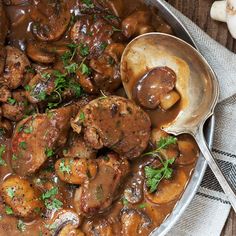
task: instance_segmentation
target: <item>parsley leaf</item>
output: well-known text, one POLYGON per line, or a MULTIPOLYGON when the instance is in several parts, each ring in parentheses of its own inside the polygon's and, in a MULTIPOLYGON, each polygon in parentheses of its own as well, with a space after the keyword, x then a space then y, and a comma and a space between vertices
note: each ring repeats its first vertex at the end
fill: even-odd
POLYGON ((74 73, 75 74, 78 68, 78 64, 77 63, 73 63, 67 66, 65 66, 65 68, 67 72, 67 73, 72 74, 74 73))
POLYGON ((56 210, 60 209, 63 205, 63 203, 59 200, 56 198, 52 198, 54 199, 46 199, 45 201, 45 205, 47 209, 52 210, 56 209, 56 210))
POLYGON ((71 172, 71 166, 70 165, 66 165, 65 162, 65 160, 62 160, 59 165, 59 170, 63 173, 65 173, 70 174, 71 172))
POLYGON ((50 148, 47 147, 45 150, 45 153, 47 157, 52 157, 54 155, 54 151, 50 148))
POLYGON ((82 0, 82 4, 83 2, 86 6, 86 7, 90 8, 94 8, 94 4, 93 4, 92 0, 82 0))
POLYGON ((5 210, 6 214, 8 215, 12 215, 13 213, 13 211, 11 207, 7 206, 6 205, 5 210))
POLYGON ((5 145, 0 145, 0 166, 6 166, 6 162, 2 159, 3 154, 5 153, 6 147, 5 145))
POLYGON ((161 137, 159 141, 157 143, 157 148, 154 150, 150 152, 145 153, 141 156, 145 156, 149 155, 156 156, 162 149, 166 149, 170 146, 168 145, 176 144, 177 142, 177 138, 172 136, 167 136, 169 137, 161 137))
POLYGON ((24 149, 25 151, 27 149, 27 145, 25 141, 23 141, 19 143, 20 148, 24 149))
POLYGON ((85 75, 89 76, 91 74, 91 70, 85 63, 81 63, 80 68, 82 74, 85 75))
POLYGON ((146 166, 144 170, 145 170, 146 182, 147 187, 148 187, 150 192, 152 193, 156 191, 159 184, 162 179, 167 179, 171 178, 173 171, 173 169, 169 167, 174 163, 175 159, 173 158, 174 159, 170 159, 163 161, 162 160, 163 167, 159 169, 156 169, 149 166, 146 166))
POLYGON ((18 220, 17 227, 17 228, 20 232, 24 232, 26 230, 26 226, 24 222, 22 220, 18 220))
POLYGON ((8 196, 12 199, 13 199, 15 195, 14 188, 12 187, 10 187, 6 189, 8 196))
POLYGON ((80 43, 79 47, 80 49, 80 55, 84 57, 88 56, 89 54, 89 46, 84 44, 80 43))
POLYGON ((58 195, 58 187, 53 187, 53 188, 49 190, 42 194, 41 199, 42 197, 42 200, 48 199, 56 195, 57 193, 58 195))
POLYGON ((7 101, 10 105, 14 105, 16 102, 16 100, 12 98, 8 98, 7 101))

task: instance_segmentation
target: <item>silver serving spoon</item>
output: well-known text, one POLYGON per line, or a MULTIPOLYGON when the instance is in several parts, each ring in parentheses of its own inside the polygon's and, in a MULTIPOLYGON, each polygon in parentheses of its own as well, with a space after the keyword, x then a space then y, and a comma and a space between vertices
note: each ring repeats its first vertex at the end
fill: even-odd
POLYGON ((174 70, 177 76, 176 88, 181 95, 181 111, 174 121, 164 126, 163 129, 170 134, 178 135, 184 133, 188 133, 194 137, 202 153, 216 177, 236 213, 236 197, 235 192, 230 184, 225 178, 213 156, 206 144, 203 133, 203 127, 206 120, 212 115, 218 99, 219 93, 219 87, 218 82, 214 73, 210 66, 197 50, 184 41, 176 37, 161 33, 149 33, 140 36, 131 41, 127 46, 123 54, 121 61, 121 75, 124 88, 129 98, 134 100, 133 92, 133 88, 142 75, 154 68, 166 66, 174 70))

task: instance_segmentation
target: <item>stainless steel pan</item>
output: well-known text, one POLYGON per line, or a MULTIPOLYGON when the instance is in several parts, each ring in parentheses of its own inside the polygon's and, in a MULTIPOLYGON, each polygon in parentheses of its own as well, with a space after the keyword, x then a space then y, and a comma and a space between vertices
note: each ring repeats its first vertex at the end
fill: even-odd
MULTIPOLYGON (((204 175, 206 168, 207 164, 203 156, 200 156, 199 158, 192 176, 181 198, 177 203, 174 208, 172 212, 161 225, 152 232, 150 236, 162 236, 166 234, 173 226, 178 220, 186 209, 192 200, 195 195, 204 175)), ((146 0, 145 2, 150 5, 156 6, 159 10, 160 15, 170 24, 176 36, 182 39, 187 42, 193 46, 197 49, 197 47, 193 39, 187 30, 182 23, 178 20, 176 16, 166 8, 162 1, 156 0, 146 0)), ((214 128, 214 117, 211 117, 205 125, 205 135, 207 143, 211 147, 212 143, 214 128)))

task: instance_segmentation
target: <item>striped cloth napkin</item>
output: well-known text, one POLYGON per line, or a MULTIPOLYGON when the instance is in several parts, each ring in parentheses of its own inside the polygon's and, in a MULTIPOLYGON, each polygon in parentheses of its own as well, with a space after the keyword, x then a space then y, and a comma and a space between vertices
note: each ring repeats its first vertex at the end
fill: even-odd
MULTIPOLYGON (((166 5, 178 18, 183 23, 190 33, 199 49, 201 53, 206 59, 212 67, 218 78, 220 86, 220 99, 215 111, 216 122, 213 146, 213 153, 225 175, 236 189, 236 55, 212 39, 190 20, 163 0, 157 0, 166 5)), ((207 168, 204 178, 198 191, 193 200, 183 215, 180 219, 167 235, 170 236, 216 236, 220 235, 228 216, 230 209, 230 205, 220 186, 210 169, 207 168)))

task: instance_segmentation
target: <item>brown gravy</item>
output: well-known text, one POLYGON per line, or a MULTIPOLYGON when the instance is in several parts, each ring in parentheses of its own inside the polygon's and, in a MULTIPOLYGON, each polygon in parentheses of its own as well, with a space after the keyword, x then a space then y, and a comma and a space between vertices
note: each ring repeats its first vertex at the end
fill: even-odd
MULTIPOLYGON (((131 174, 127 177, 110 209, 102 214, 96 214, 89 218, 84 218, 79 228, 88 236, 107 235, 124 235, 126 234, 122 234, 121 211, 129 211, 132 216, 132 210, 136 210, 148 217, 150 222, 146 222, 147 227, 142 227, 139 232, 133 232, 127 227, 126 235, 144 235, 148 235, 152 230, 160 225, 170 213, 183 192, 181 191, 173 201, 161 204, 154 204, 145 193, 142 200, 138 203, 132 204, 127 202, 123 197, 123 193, 127 186, 137 185, 142 191, 146 191, 143 167, 152 161, 152 157, 147 156, 138 159, 131 163, 131 174)), ((34 236, 55 235, 54 229, 52 223, 58 213, 55 211, 50 216, 44 215, 31 222, 23 221, 23 228, 19 226, 19 218, 7 214, 5 205, 0 196, 0 236, 10 235, 15 236, 25 235, 34 236)), ((17 47, 24 51, 26 47, 27 42, 34 39, 31 30, 32 21, 30 14, 39 1, 18 1, 24 4, 6 6, 7 15, 10 19, 11 28, 7 40, 7 44, 17 47)), ((53 169, 53 164, 58 156, 54 157, 45 164, 43 170, 28 179, 37 186, 43 187, 47 183, 59 188, 59 194, 58 198, 63 202, 63 209, 67 209, 74 210, 73 201, 73 195, 75 186, 64 183, 58 179, 53 169)), ((192 143, 194 151, 180 154, 182 160, 188 159, 185 165, 185 161, 174 164, 174 171, 177 173, 183 173, 186 177, 185 185, 188 181, 194 168, 198 155, 198 148, 196 144, 190 136, 185 135, 178 137, 178 140, 186 140, 192 143)), ((160 127, 164 124, 172 121, 177 116, 179 109, 178 105, 167 111, 158 110, 154 111, 148 111, 152 121, 153 127, 160 127)), ((10 175, 14 174, 11 168, 10 161, 12 157, 11 150, 11 139, 2 138, 0 140, 0 145, 6 145, 6 150, 2 157, 7 166, 0 166, 0 184, 10 175)), ((122 20, 136 10, 148 8, 140 1, 125 1, 125 8, 122 14, 122 20)), ((159 16, 153 20, 156 26, 155 29, 165 29, 165 23, 159 16)), ((71 11, 78 14, 78 0, 68 0, 71 11)), ((69 30, 62 39, 58 43, 70 42, 69 35, 69 30)), ((46 12, 50 1, 42 0, 43 6, 46 12)), ((163 181, 161 187, 163 189, 173 180, 163 181)), ((133 222, 133 227, 136 227, 135 222, 133 222)), ((152 12, 153 8, 148 10, 152 12)))

